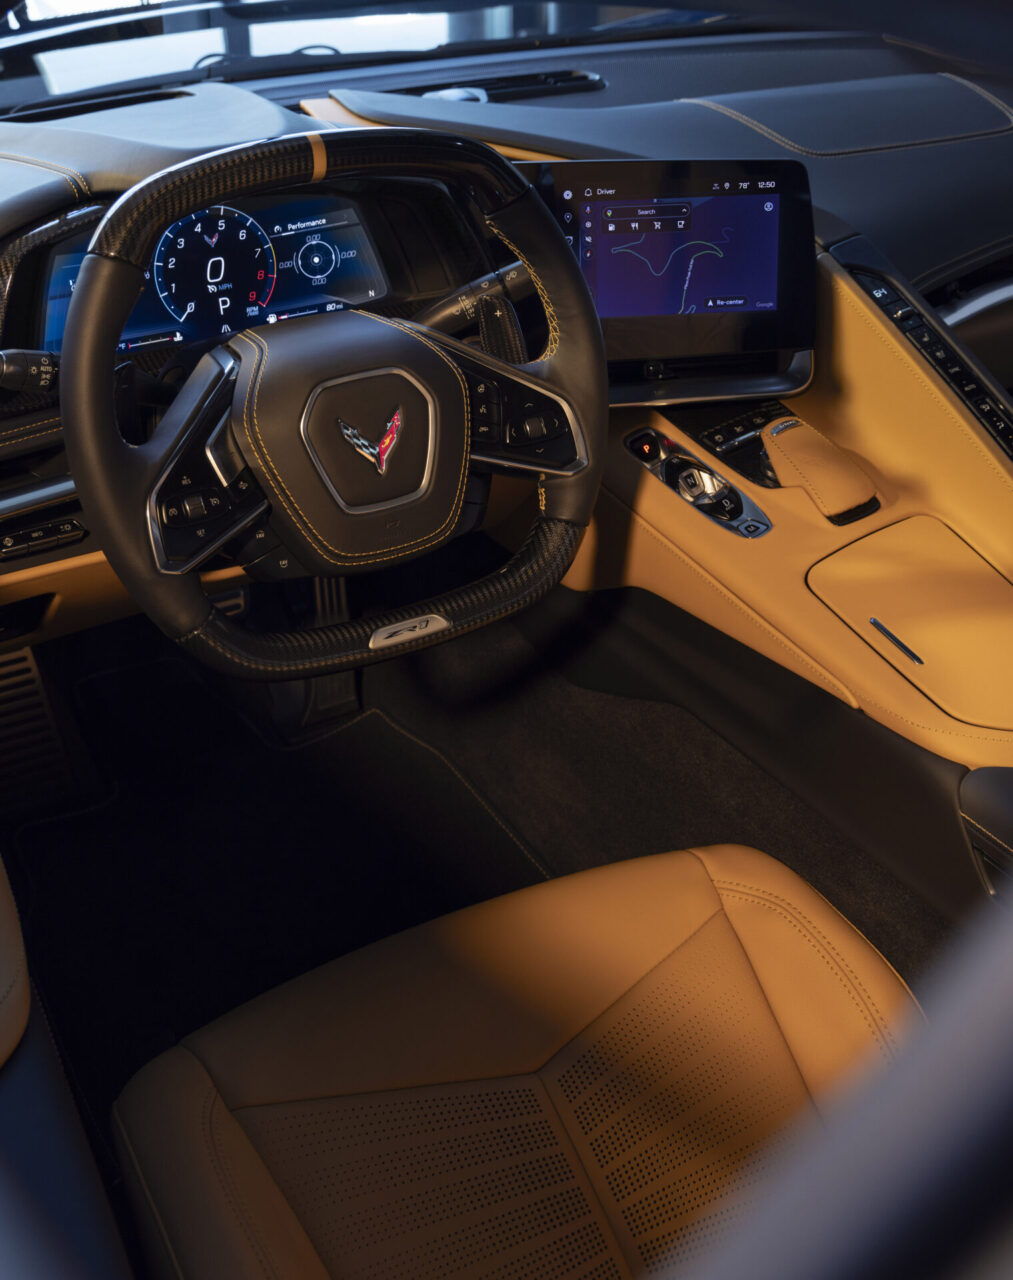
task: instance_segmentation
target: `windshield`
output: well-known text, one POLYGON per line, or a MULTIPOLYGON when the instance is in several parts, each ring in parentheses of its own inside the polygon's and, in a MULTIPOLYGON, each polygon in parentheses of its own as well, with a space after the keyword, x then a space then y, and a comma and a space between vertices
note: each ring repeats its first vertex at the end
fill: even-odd
POLYGON ((112 89, 275 74, 294 69, 409 59, 433 53, 481 53, 494 48, 563 45, 576 40, 622 40, 669 33, 695 34, 742 22, 718 9, 572 3, 491 5, 464 0, 403 0, 372 6, 331 0, 24 0, 0 20, 0 111, 7 113, 55 97, 90 95, 112 89))

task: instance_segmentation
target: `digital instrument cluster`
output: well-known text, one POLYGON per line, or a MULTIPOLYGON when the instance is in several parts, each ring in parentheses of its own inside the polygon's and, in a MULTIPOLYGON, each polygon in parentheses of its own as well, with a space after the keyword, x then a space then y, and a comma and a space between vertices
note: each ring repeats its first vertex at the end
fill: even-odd
MULTIPOLYGON (((157 244, 140 297, 125 326, 119 346, 120 352, 221 339, 246 327, 355 306, 383 298, 390 291, 387 279, 356 204, 342 196, 322 195, 273 202, 246 200, 241 207, 218 205, 189 214, 166 228, 157 244)), ((49 258, 40 343, 45 350, 60 351, 67 313, 89 238, 86 233, 60 245, 49 258)))

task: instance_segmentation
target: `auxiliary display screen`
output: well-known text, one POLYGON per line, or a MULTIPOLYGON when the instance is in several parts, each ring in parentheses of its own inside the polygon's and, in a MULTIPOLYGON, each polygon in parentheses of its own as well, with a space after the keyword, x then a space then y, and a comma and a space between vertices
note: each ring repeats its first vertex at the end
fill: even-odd
POLYGON ((552 210, 578 260, 601 317, 609 360, 693 357, 769 351, 802 351, 812 346, 815 317, 815 255, 808 183, 804 167, 791 161, 699 162, 655 162, 605 160, 541 163, 521 165, 552 210))

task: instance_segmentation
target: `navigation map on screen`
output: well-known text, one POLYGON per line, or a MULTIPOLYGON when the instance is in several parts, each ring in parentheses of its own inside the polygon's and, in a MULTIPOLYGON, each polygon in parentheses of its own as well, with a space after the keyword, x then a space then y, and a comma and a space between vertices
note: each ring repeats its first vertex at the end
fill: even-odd
POLYGON ((602 318, 661 315, 675 316, 772 311, 778 306, 779 196, 773 192, 659 198, 597 197, 580 199, 573 244, 602 318))

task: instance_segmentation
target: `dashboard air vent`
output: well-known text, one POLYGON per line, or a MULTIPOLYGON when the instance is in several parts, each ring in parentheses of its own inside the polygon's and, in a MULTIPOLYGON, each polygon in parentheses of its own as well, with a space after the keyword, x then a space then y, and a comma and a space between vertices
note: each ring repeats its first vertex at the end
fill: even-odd
POLYGON ((470 79, 442 84, 428 84, 403 88, 398 91, 428 98, 456 101, 489 102, 509 102, 568 94, 599 91, 607 87, 604 79, 596 73, 576 70, 560 70, 470 79))

